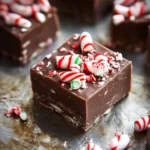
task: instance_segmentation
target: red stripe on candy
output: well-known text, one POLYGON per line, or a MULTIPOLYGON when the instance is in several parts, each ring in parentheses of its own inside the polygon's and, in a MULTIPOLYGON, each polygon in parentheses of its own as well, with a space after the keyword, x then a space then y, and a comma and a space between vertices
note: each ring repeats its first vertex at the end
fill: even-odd
POLYGON ((63 61, 65 56, 63 56, 58 62, 57 67, 60 68, 61 68, 62 61, 63 61))
MULTIPOLYGON (((79 74, 81 75, 78 75, 71 79, 71 81, 77 79, 78 79, 78 78, 83 76, 83 74, 79 74)), ((83 80, 83 79, 82 78, 82 80, 83 80)))
POLYGON ((137 122, 136 120, 135 124, 138 125, 139 129, 140 130, 141 130, 141 126, 138 120, 137 122))
POLYGON ((19 22, 22 18, 22 17, 17 17, 19 18, 16 18, 15 23, 17 26, 19 22))
POLYGON ((81 37, 80 41, 81 41, 88 35, 85 35, 81 37))
POLYGON ((88 67, 85 63, 83 64, 84 70, 85 70, 89 72, 89 73, 93 73, 88 69, 88 67))
POLYGON ((93 48, 93 44, 92 43, 88 43, 84 45, 86 46, 83 47, 83 52, 85 48, 89 46, 92 46, 93 48))
POLYGON ((146 129, 146 123, 144 118, 142 118, 144 125, 144 129, 146 129))
POLYGON ((71 76, 76 74, 76 72, 72 72, 70 73, 69 73, 61 79, 62 81, 71 76))
POLYGON ((73 55, 72 54, 69 58, 69 60, 67 68, 68 68, 69 70, 70 66, 72 59, 73 55))

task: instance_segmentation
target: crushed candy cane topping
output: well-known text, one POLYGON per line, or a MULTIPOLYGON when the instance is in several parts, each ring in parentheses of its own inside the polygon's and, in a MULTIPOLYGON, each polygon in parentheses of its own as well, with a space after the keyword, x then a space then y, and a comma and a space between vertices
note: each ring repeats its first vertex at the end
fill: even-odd
MULTIPOLYGON (((69 42, 71 48, 72 46, 74 50, 66 50, 68 49, 63 47, 59 50, 63 52, 70 51, 70 54, 55 57, 56 61, 56 65, 58 69, 63 69, 63 71, 56 74, 55 75, 58 75, 62 83, 69 83, 71 87, 70 90, 76 90, 81 91, 78 89, 85 89, 88 87, 87 83, 90 82, 94 84, 97 83, 98 87, 99 86, 105 83, 105 79, 106 81, 112 73, 115 73, 115 71, 120 69, 120 62, 123 61, 123 57, 121 53, 115 52, 108 53, 102 54, 96 51, 92 40, 92 36, 88 33, 84 31, 81 35, 75 34, 74 33, 73 39, 73 43, 71 46, 71 42, 68 41, 66 44, 69 42), (75 54, 73 51, 77 48, 79 50, 80 47, 82 54, 75 54), (79 40, 80 44, 77 43, 77 40, 79 40), (83 41, 84 38, 84 43, 83 41)), ((53 77, 54 75, 54 71, 50 71, 48 76, 53 77)))

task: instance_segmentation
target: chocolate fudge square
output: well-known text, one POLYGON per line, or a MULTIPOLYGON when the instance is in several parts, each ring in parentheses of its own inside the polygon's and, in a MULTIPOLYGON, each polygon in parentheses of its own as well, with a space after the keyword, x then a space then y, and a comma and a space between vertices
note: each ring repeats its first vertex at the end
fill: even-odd
MULTIPOLYGON (((59 48, 48 55, 38 64, 34 66, 30 69, 30 75, 32 84, 32 88, 34 96, 34 100, 42 105, 51 109, 60 114, 67 120, 76 126, 86 131, 92 127, 99 119, 119 101, 126 96, 127 96, 131 88, 131 81, 132 63, 129 61, 123 58, 121 54, 113 52, 105 47, 95 42, 94 42, 93 46, 95 50, 92 54, 88 53, 82 54, 81 49, 81 40, 80 35, 75 34, 70 38, 59 48), (92 73, 93 68, 85 64, 91 64, 92 61, 95 70, 99 64, 102 67, 108 64, 109 68, 108 72, 104 68, 107 73, 104 75, 99 68, 97 74, 91 74, 86 67, 90 68, 92 73), (78 79, 83 80, 86 75, 86 88, 84 87, 79 88, 80 83, 78 79), (74 62, 76 63, 72 65, 78 70, 69 71, 68 66, 66 70, 65 67, 74 62), (66 81, 72 79, 70 78, 78 80, 72 80, 70 89, 70 83, 63 83, 66 81), (95 61, 99 58, 99 62, 95 61), (78 66, 80 65, 81 69, 80 70, 78 66), (105 62, 109 60, 109 63, 105 62)), ((85 36, 82 37, 85 38, 85 36)))
POLYGON ((59 28, 58 20, 56 10, 55 8, 52 8, 50 12, 48 14, 44 14, 46 15, 46 21, 43 23, 41 23, 34 19, 33 17, 27 18, 32 24, 33 25, 29 28, 21 28, 17 26, 12 26, 4 24, 3 20, 0 19, 0 53, 2 56, 6 56, 12 59, 19 64, 25 64, 38 55, 45 49, 45 47, 50 45, 56 37, 58 32, 59 28))
MULTIPOLYGON (((111 39, 112 47, 116 49, 122 50, 137 51, 137 52, 145 50, 147 47, 148 28, 148 27, 150 23, 150 16, 149 12, 145 11, 144 13, 138 16, 132 16, 124 17, 120 14, 113 14, 111 24, 111 39), (117 23, 116 21, 120 21, 119 20, 121 21, 117 23)), ((148 5, 146 4, 145 4, 146 6, 148 5)), ((148 7, 147 9, 149 9, 148 7)))
POLYGON ((65 17, 70 18, 74 17, 75 20, 90 23, 94 23, 98 21, 99 19, 103 17, 111 11, 113 6, 113 0, 79 0, 49 0, 52 5, 58 8, 58 11, 59 15, 65 17))

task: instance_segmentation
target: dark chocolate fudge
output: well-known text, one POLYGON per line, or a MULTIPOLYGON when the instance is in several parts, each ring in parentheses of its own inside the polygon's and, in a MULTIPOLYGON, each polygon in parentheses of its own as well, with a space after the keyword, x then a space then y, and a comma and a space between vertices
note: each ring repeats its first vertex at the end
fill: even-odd
POLYGON ((148 27, 150 23, 150 16, 148 8, 146 8, 147 4, 144 2, 136 2, 130 6, 114 5, 114 13, 112 17, 111 28, 111 39, 112 47, 121 50, 141 51, 145 50, 147 47, 148 28, 148 27))
POLYGON ((105 47, 95 42, 93 44, 89 33, 85 32, 80 35, 76 34, 74 35, 68 40, 59 48, 48 55, 38 64, 32 67, 30 71, 33 92, 35 101, 55 111, 63 116, 67 120, 86 131, 90 128, 105 114, 113 107, 113 105, 119 101, 126 96, 127 96, 131 88, 131 81, 132 63, 123 58, 121 53, 113 52, 105 47))
POLYGON ((150 126, 148 126, 147 133, 147 137, 146 146, 146 150, 150 150, 150 126))
MULTIPOLYGON (((26 20, 28 24, 29 25, 24 27, 25 24, 21 24, 22 22, 18 19, 19 17, 22 19, 21 15, 17 16, 18 15, 16 12, 10 13, 12 15, 17 17, 14 24, 9 24, 9 20, 4 22, 2 16, 2 20, 0 17, 0 54, 3 56, 7 56, 7 57, 12 59, 16 62, 20 64, 25 64, 38 55, 44 50, 46 46, 50 46, 57 36, 59 28, 59 26, 56 9, 55 8, 51 8, 47 13, 43 13, 39 12, 37 13, 39 16, 40 21, 36 19, 38 18, 34 16, 26 17, 26 14, 23 19, 27 19, 26 20)), ((9 19, 6 17, 9 12, 6 13, 4 19, 9 19)), ((30 7, 28 6, 24 6, 22 3, 21 7, 30 7)), ((0 16, 2 12, 0 10, 0 16)))
POLYGON ((90 23, 94 23, 107 14, 111 11, 113 6, 113 1, 115 0, 49 0, 51 4, 58 8, 58 14, 64 17, 64 16, 69 18, 75 17, 73 18, 79 21, 90 23))

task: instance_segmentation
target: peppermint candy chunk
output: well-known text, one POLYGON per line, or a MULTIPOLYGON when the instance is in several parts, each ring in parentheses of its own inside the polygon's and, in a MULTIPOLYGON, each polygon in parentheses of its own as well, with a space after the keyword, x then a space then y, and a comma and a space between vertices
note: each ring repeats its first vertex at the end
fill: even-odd
POLYGON ((80 37, 81 47, 82 53, 88 52, 91 53, 95 52, 93 41, 91 35, 87 32, 83 32, 80 37))
POLYGON ((128 15, 129 17, 132 16, 138 17, 144 14, 146 10, 146 6, 144 2, 138 2, 136 3, 132 6, 130 8, 128 12, 128 15))
POLYGON ((60 80, 63 82, 68 82, 69 83, 74 80, 79 79, 81 81, 86 81, 86 77, 84 73, 80 73, 73 71, 66 71, 59 73, 60 80))
POLYGON ((34 16, 36 20, 42 23, 44 23, 46 20, 46 18, 44 14, 40 12, 37 12, 37 14, 36 12, 34 16))
POLYGON ((20 15, 13 13, 8 13, 8 14, 4 16, 4 20, 7 25, 16 25, 20 27, 28 28, 31 27, 32 23, 31 25, 31 22, 26 19, 22 18, 20 15))
POLYGON ((29 5, 33 3, 35 1, 33 0, 19 0, 20 3, 24 5, 29 5))
POLYGON ((87 61, 89 62, 84 62, 82 66, 84 70, 95 75, 95 76, 102 77, 106 74, 110 73, 109 72, 110 66, 108 62, 107 61, 103 61, 100 63, 92 61, 87 61))
POLYGON ((60 56, 56 56, 56 63, 58 68, 65 69, 69 69, 71 64, 78 64, 79 65, 83 63, 83 62, 79 56, 80 55, 74 54, 70 55, 60 56))
POLYGON ((107 57, 103 55, 98 53, 98 55, 97 53, 94 57, 94 61, 95 60, 99 63, 102 61, 108 61, 108 58, 107 57))
POLYGON ((113 3, 121 5, 126 6, 130 5, 138 1, 136 0, 115 0, 115 2, 113 3))
POLYGON ((129 8, 129 7, 124 6, 116 4, 114 7, 114 11, 116 14, 120 14, 126 17, 128 17, 128 13, 130 9, 129 8))
POLYGON ((48 13, 49 12, 51 8, 50 4, 48 0, 38 0, 38 2, 40 6, 41 11, 46 12, 44 13, 48 13))
POLYGON ((40 11, 40 9, 38 5, 37 4, 33 4, 28 6, 21 5, 17 3, 13 3, 10 7, 12 11, 20 15, 25 17, 29 17, 36 14, 36 13, 40 11))
POLYGON ((113 23, 116 25, 118 25, 124 22, 125 21, 125 17, 122 15, 114 15, 112 18, 113 23))
POLYGON ((122 61, 123 59, 123 57, 121 53, 117 52, 114 53, 114 54, 116 61, 122 61))
POLYGON ((81 85, 81 81, 78 79, 71 81, 71 89, 74 90, 80 89, 81 85))
POLYGON ((149 115, 145 117, 143 117, 140 119, 135 121, 134 123, 134 127, 136 132, 141 132, 145 130, 147 130, 148 126, 149 124, 150 126, 150 115, 149 115))
POLYGON ((99 146, 95 144, 91 141, 87 144, 87 145, 85 149, 86 150, 102 150, 99 146))
POLYGON ((124 134, 123 135, 119 135, 114 138, 113 138, 108 146, 108 150, 124 150, 128 148, 130 143, 130 139, 128 135, 124 134))
POLYGON ((6 15, 7 15, 7 14, 9 11, 9 9, 7 5, 1 4, 0 7, 0 16, 3 17, 6 15))
POLYGON ((26 121, 27 120, 27 116, 26 112, 21 112, 20 115, 19 115, 21 120, 26 121))
POLYGON ((79 65, 77 64, 72 64, 71 63, 70 68, 71 71, 80 72, 80 68, 81 69, 79 65))

